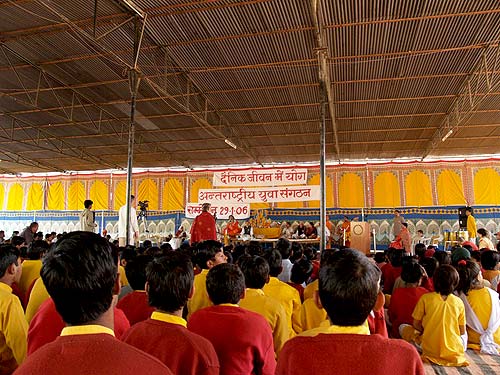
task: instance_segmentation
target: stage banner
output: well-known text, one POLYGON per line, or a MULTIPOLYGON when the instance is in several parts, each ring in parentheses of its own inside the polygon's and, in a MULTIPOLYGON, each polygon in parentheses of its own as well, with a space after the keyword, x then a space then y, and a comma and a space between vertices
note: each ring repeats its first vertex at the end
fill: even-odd
MULTIPOLYGON (((211 213, 216 215, 217 219, 227 220, 231 214, 234 218, 239 220, 246 219, 250 217, 250 204, 231 204, 219 203, 211 206, 211 213)), ((186 218, 194 218, 202 212, 202 208, 200 203, 188 203, 185 210, 185 214, 186 218)))
POLYGON ((294 186, 265 188, 250 188, 228 189, 199 189, 198 198, 199 203, 204 203, 206 202, 214 204, 223 203, 247 203, 270 202, 306 201, 320 200, 320 185, 311 185, 309 186, 294 186))
POLYGON ((258 169, 235 171, 214 172, 213 182, 213 186, 273 186, 294 185, 307 184, 307 169, 287 169, 289 168, 281 169, 271 168, 273 169, 258 169))

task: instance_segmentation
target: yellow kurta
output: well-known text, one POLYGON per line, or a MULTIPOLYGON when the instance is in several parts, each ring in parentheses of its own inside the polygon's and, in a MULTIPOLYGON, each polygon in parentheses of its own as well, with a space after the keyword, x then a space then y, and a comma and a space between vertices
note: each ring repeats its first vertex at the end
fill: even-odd
POLYGON ((28 325, 24 316, 23 309, 17 296, 13 295, 11 287, 4 283, 0 282, 0 374, 7 374, 13 372, 17 366, 23 362, 26 356, 27 348, 27 337, 28 325))
POLYGON ((126 276, 125 268, 124 267, 120 265, 119 268, 120 279, 120 283, 122 287, 125 286, 129 285, 128 280, 126 276))
POLYGON ((22 264, 22 273, 21 278, 18 284, 19 288, 24 295, 26 294, 33 281, 40 277, 40 271, 42 267, 42 263, 41 260, 25 260, 22 264))
POLYGON ((332 325, 328 320, 327 324, 323 324, 319 327, 309 330, 302 332, 299 336, 313 337, 322 334, 353 334, 370 335, 369 327, 367 321, 361 326, 342 326, 332 325))
POLYGON ((276 355, 278 355, 284 344, 289 338, 289 327, 288 327, 286 314, 284 309, 280 302, 269 296, 266 296, 261 289, 247 289, 245 298, 240 301, 239 306, 243 308, 259 314, 265 318, 270 325, 273 333, 274 348, 276 355))
POLYGON ((196 275, 194 279, 194 294, 192 298, 188 302, 188 319, 195 312, 203 308, 213 305, 208 296, 206 285, 206 280, 209 269, 203 269, 200 274, 196 275))
POLYGON ((298 291, 294 288, 275 277, 271 277, 269 282, 264 286, 263 290, 265 294, 274 298, 281 303, 285 310, 290 331, 290 337, 293 337, 297 333, 302 332, 300 315, 301 307, 301 300, 298 291))
POLYGON ((304 331, 313 329, 319 327, 321 323, 328 319, 328 317, 325 309, 320 309, 316 304, 314 298, 309 298, 304 301, 301 308, 301 316, 302 328, 304 331))
MULTIPOLYGON (((488 328, 492 306, 490 294, 486 288, 482 288, 480 289, 470 290, 467 296, 468 301, 484 329, 488 328)), ((480 334, 467 326, 468 340, 468 348, 480 350, 480 334)), ((500 346, 500 327, 493 335, 495 342, 500 346)))
POLYGON ((38 310, 42 303, 46 300, 50 298, 50 296, 47 291, 43 282, 42 278, 40 276, 35 283, 31 292, 27 306, 25 315, 27 320, 29 324, 38 310))
POLYGON ((311 298, 314 298, 314 294, 319 288, 319 283, 318 279, 314 281, 307 285, 304 291, 304 301, 311 298))
POLYGON ((464 350, 461 339, 459 326, 465 326, 465 309, 462 301, 454 295, 449 295, 444 301, 439 293, 435 292, 425 294, 421 297, 416 306, 412 315, 415 320, 421 321, 424 329, 422 336, 422 357, 436 364, 446 366, 466 366, 468 363, 464 355, 464 350))
POLYGON ((476 238, 477 234, 477 230, 475 218, 471 215, 470 214, 467 218, 467 229, 469 236, 469 238, 476 238))

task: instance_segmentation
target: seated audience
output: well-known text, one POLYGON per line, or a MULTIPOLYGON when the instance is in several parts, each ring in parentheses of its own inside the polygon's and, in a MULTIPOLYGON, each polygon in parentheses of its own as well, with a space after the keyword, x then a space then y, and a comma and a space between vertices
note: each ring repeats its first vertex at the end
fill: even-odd
POLYGON ((291 245, 289 241, 285 238, 280 238, 276 244, 276 249, 280 252, 282 259, 282 272, 278 275, 278 279, 283 282, 288 283, 291 277, 291 271, 293 264, 290 259, 291 253, 291 245))
POLYGON ((206 283, 207 291, 210 299, 214 305, 200 310, 194 313, 188 322, 188 329, 206 338, 212 343, 219 358, 221 375, 248 375, 253 374, 274 375, 276 364, 273 343, 272 331, 268 323, 261 315, 247 310, 238 306, 240 299, 245 296, 245 281, 242 272, 236 265, 228 264, 220 264, 210 269, 207 276, 206 283))
POLYGON ((390 249, 389 253, 389 257, 390 263, 386 264, 382 269, 383 292, 387 294, 392 294, 392 293, 396 279, 401 275, 402 269, 402 262, 404 254, 404 249, 390 249))
POLYGON ((300 298, 302 303, 304 300, 304 286, 306 282, 310 277, 312 273, 313 268, 312 262, 306 259, 302 259, 294 263, 291 271, 291 275, 290 282, 286 283, 296 289, 299 293, 300 298))
POLYGON ((485 228, 481 228, 477 230, 477 232, 479 241, 478 242, 478 248, 481 250, 485 249, 490 250, 495 250, 495 247, 491 241, 489 232, 485 228))
POLYGON ((25 296, 33 282, 40 277, 40 272, 42 265, 41 259, 45 253, 49 250, 49 246, 47 242, 42 240, 38 240, 32 242, 28 249, 27 254, 28 258, 24 261, 22 266, 23 270, 21 278, 18 284, 19 288, 21 292, 25 296))
POLYGON ((193 267, 190 258, 178 252, 170 252, 164 257, 155 259, 147 266, 146 275, 146 291, 150 305, 155 309, 150 318, 135 325, 123 336, 123 341, 161 360, 175 375, 219 375, 219 364, 217 355, 211 343, 205 338, 187 330, 187 323, 182 317, 183 309, 193 292, 193 284, 194 276, 193 267))
POLYGON ((499 283, 499 279, 500 271, 498 268, 500 258, 499 254, 495 251, 488 250, 482 252, 480 258, 481 262, 481 266, 483 270, 482 273, 482 277, 491 283, 492 289, 496 290, 499 283))
POLYGON ((114 291, 119 291, 118 269, 118 256, 114 257, 109 242, 95 233, 76 231, 63 236, 57 243, 56 248, 46 255, 41 272, 41 277, 50 295, 54 301, 57 311, 62 317, 66 326, 56 340, 44 346, 27 358, 25 362, 17 369, 16 374, 22 375, 41 374, 48 375, 70 374, 74 375, 87 374, 171 374, 168 368, 155 358, 127 344, 118 341, 114 336, 114 317, 112 305, 114 291))

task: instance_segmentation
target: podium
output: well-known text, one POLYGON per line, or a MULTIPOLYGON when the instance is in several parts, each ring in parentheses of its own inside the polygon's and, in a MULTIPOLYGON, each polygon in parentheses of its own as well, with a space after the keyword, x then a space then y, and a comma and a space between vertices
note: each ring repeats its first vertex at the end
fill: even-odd
POLYGON ((370 247, 371 243, 370 232, 370 226, 368 222, 350 222, 351 229, 350 238, 350 248, 358 250, 366 254, 370 254, 370 247))

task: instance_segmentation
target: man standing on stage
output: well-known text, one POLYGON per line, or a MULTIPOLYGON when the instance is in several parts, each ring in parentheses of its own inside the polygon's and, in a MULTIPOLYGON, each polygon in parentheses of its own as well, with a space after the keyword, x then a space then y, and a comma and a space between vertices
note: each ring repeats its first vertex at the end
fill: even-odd
POLYGON ((472 216, 472 208, 467 206, 466 210, 467 222, 467 229, 469 237, 469 241, 476 243, 477 229, 476 222, 474 216, 472 216))
MULTIPOLYGON (((138 241, 139 237, 139 229, 136 210, 135 207, 135 196, 131 194, 130 199, 130 215, 129 219, 128 219, 130 223, 129 228, 129 238, 128 245, 135 246, 136 241, 138 241)), ((127 246, 126 245, 127 208, 126 204, 119 209, 118 232, 119 246, 122 247, 127 246)))
POLYGON ((35 234, 37 233, 39 226, 37 222, 33 222, 21 232, 19 236, 24 238, 24 243, 25 241, 26 246, 28 246, 33 242, 35 234))
POLYGON ((402 227, 403 222, 404 224, 404 218, 399 210, 395 210, 394 213, 393 230, 395 238, 396 237, 400 234, 402 227))
POLYGON ((216 222, 214 216, 210 213, 211 203, 204 203, 202 206, 202 213, 196 217, 192 225, 190 233, 191 233, 190 242, 192 244, 203 241, 208 240, 217 240, 216 227, 216 222))
POLYGON ((80 227, 82 231, 93 232, 97 226, 95 222, 95 213, 92 209, 93 201, 91 200, 86 200, 85 199, 84 204, 85 209, 80 213, 80 227))

